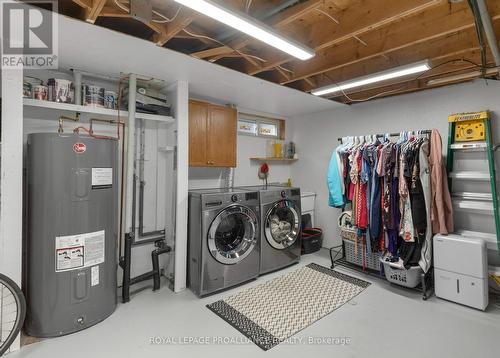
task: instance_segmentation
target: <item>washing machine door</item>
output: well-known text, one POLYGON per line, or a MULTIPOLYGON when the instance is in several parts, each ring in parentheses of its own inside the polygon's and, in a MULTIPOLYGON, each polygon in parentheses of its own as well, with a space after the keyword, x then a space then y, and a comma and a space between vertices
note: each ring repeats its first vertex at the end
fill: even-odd
POLYGON ((268 243, 276 249, 282 250, 287 248, 294 244, 298 238, 300 233, 300 219, 299 210, 293 202, 289 200, 281 200, 273 205, 267 213, 265 220, 265 235, 268 243))
POLYGON ((230 265, 235 264, 245 259, 252 251, 257 243, 258 233, 258 226, 257 217, 253 210, 247 207, 240 205, 233 205, 220 212, 213 221, 208 232, 208 246, 211 253, 214 258, 221 263, 230 265))

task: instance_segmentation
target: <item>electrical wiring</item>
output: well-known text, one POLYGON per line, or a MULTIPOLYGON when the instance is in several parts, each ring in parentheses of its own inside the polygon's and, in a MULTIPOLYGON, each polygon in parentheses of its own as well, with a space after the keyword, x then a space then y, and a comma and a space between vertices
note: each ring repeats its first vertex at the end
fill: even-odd
POLYGON ((159 23, 169 23, 175 20, 179 14, 182 7, 183 6, 179 6, 176 12, 172 18, 168 18, 162 14, 155 10, 153 10, 153 13, 163 18, 165 20, 152 20, 152 22, 159 23))
POLYGON ((252 0, 247 0, 246 3, 245 9, 246 13, 248 13, 250 9, 252 4, 252 0))
POLYGON ((468 63, 472 65, 481 69, 489 69, 496 68, 496 66, 487 66, 487 64, 484 68, 483 66, 472 61, 467 59, 462 58, 460 59, 454 59, 447 61, 446 61, 435 66, 434 66, 428 70, 425 71, 418 75, 414 80, 419 80, 419 79, 433 70, 443 66, 451 63, 462 62, 468 63))
MULTIPOLYGON (((335 18, 326 12, 318 8, 315 8, 314 10, 321 13, 329 18, 333 21, 338 25, 340 25, 340 22, 335 18)), ((368 46, 368 44, 357 36, 355 35, 352 36, 352 37, 365 46, 368 46)))
POLYGON ((341 91, 344 97, 345 97, 351 102, 363 102, 367 101, 386 95, 393 93, 396 93, 401 90, 405 89, 405 87, 401 87, 388 91, 382 92, 372 96, 361 99, 354 99, 349 96, 342 88, 341 91))
POLYGON ((333 21, 338 25, 340 25, 340 22, 332 16, 326 12, 318 8, 315 8, 314 10, 323 14, 329 18, 333 21))
POLYGON ((130 8, 128 8, 122 4, 121 4, 119 0, 114 0, 116 6, 117 6, 121 9, 127 12, 131 11, 128 9, 130 8))
POLYGON ((230 48, 236 52, 244 57, 249 57, 254 58, 260 61, 265 63, 267 61, 257 56, 247 54, 239 50, 230 47, 224 43, 208 36, 196 34, 193 33, 184 28, 183 31, 187 33, 189 35, 196 38, 204 38, 219 44, 230 48))
MULTIPOLYGON (((421 73, 417 76, 409 81, 416 81, 420 79, 425 75, 432 71, 449 63, 464 62, 471 64, 481 69, 487 69, 498 68, 498 66, 489 66, 483 67, 483 66, 472 61, 467 59, 451 59, 453 60, 446 61, 435 66, 421 73)), ((396 93, 400 91, 405 89, 405 87, 398 87, 400 88, 393 89, 389 91, 382 92, 372 96, 364 98, 358 99, 351 98, 344 90, 340 88, 340 91, 344 97, 348 99, 351 102, 363 102, 367 101, 386 95, 393 93, 396 93)), ((333 82, 334 85, 340 87, 339 83, 333 82)))
POLYGON ((293 74, 295 72, 282 66, 276 66, 279 68, 285 71, 293 74))

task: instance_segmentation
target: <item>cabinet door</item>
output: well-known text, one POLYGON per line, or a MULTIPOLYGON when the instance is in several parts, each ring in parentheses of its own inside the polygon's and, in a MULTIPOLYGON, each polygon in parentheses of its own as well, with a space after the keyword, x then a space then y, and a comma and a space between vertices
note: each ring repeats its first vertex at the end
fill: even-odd
POLYGON ((207 129, 209 110, 209 104, 194 101, 190 101, 189 106, 189 166, 208 166, 207 157, 207 129))
POLYGON ((219 167, 236 167, 236 145, 237 117, 236 110, 231 108, 210 105, 210 109, 207 136, 207 160, 210 166, 219 167))

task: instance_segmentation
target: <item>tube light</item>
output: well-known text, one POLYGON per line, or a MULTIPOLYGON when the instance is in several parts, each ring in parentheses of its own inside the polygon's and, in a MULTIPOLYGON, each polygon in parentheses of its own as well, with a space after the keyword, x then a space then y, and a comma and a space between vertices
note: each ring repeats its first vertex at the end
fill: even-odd
POLYGON ((359 78, 341 83, 316 89, 311 92, 313 95, 320 96, 353 88, 367 85, 392 79, 422 72, 429 70, 431 68, 428 60, 395 68, 359 78))
MULTIPOLYGON (((439 85, 464 80, 471 80, 479 77, 484 74, 480 71, 475 71, 451 76, 434 79, 428 81, 426 85, 431 86, 439 85)), ((486 76, 493 76, 499 73, 499 68, 491 68, 493 69, 488 69, 485 73, 486 76)))
POLYGON ((273 29, 244 14, 229 10, 209 0, 175 0, 176 2, 212 18, 263 42, 268 44, 284 52, 301 60, 307 60, 315 56, 315 51, 306 47, 296 42, 276 33, 273 29))

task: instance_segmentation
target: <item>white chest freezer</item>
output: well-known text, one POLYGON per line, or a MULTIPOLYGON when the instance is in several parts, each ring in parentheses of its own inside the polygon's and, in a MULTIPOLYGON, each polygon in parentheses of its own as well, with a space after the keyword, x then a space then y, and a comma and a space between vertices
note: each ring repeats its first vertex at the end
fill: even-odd
POLYGON ((475 238, 450 234, 452 235, 436 235, 433 239, 434 264, 435 270, 434 275, 436 296, 448 300, 482 310, 485 310, 488 304, 488 276, 487 253, 486 242, 479 238, 475 238))

